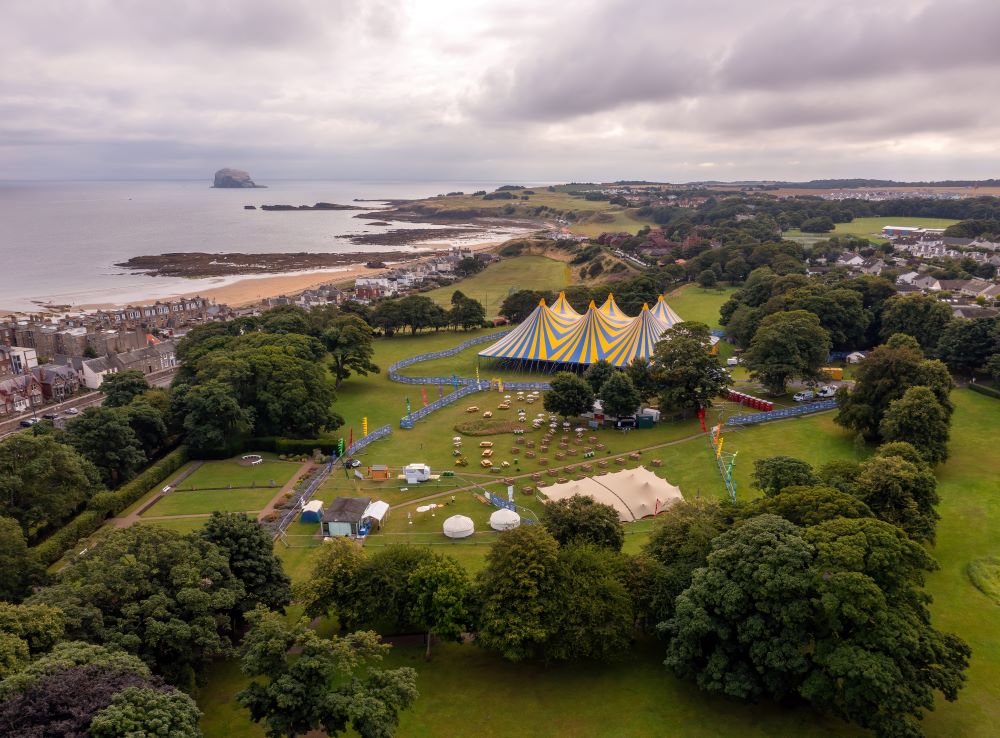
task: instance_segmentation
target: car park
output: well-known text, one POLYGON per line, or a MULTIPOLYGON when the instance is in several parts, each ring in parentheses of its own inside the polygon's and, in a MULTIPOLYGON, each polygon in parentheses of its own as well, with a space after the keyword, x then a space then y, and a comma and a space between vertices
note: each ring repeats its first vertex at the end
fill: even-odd
POLYGON ((805 390, 797 393, 792 397, 795 402, 807 402, 812 400, 816 397, 815 393, 809 390, 805 390))

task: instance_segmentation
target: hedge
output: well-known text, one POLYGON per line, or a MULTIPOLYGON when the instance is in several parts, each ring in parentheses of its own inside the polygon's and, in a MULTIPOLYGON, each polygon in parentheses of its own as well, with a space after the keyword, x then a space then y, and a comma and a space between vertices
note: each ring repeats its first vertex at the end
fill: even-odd
POLYGON ((974 383, 967 384, 969 390, 997 399, 1000 399, 1000 390, 990 387, 974 383))
MULTIPOLYGON (((280 454, 302 455, 300 454, 311 455, 314 449, 319 448, 324 454, 329 455, 335 452, 340 436, 326 436, 321 438, 307 439, 294 439, 279 437, 264 437, 252 438, 248 440, 245 450, 252 451, 265 451, 280 454)), ((348 440, 345 436, 345 445, 348 440)))
POLYGON ((114 491, 102 492, 93 496, 88 503, 88 508, 106 516, 118 514, 137 501, 151 489, 158 485, 182 466, 188 460, 187 449, 183 444, 150 466, 146 470, 126 484, 114 491))
POLYGON ((59 560, 63 554, 81 540, 95 532, 109 515, 116 515, 132 504, 182 466, 188 460, 186 447, 180 446, 149 467, 141 474, 125 485, 114 491, 97 493, 88 502, 88 508, 79 514, 42 542, 31 549, 37 560, 47 567, 59 560))

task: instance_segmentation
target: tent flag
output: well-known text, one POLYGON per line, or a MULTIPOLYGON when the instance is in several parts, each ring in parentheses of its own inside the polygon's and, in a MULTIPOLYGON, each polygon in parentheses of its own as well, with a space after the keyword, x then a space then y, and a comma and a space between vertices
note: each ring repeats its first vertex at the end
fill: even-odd
POLYGON ((705 420, 705 416, 706 412, 704 407, 699 407, 697 414, 699 419, 700 425, 702 432, 706 432, 707 430, 705 420))
POLYGON ((426 385, 421 385, 421 392, 423 405, 425 408, 428 404, 426 389, 426 385))
POLYGON ((353 425, 350 429, 349 435, 348 448, 349 448, 353 446, 353 425))
POLYGON ((724 438, 720 436, 717 447, 716 456, 717 459, 721 457, 724 440, 724 438))

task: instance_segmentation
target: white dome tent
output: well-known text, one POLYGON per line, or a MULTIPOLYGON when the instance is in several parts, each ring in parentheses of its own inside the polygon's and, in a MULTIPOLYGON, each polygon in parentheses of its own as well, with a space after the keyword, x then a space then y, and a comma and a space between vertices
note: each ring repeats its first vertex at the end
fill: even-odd
POLYGON ((509 530, 518 527, 521 523, 521 519, 519 514, 511 510, 505 508, 501 508, 492 513, 489 520, 489 524, 494 530, 501 531, 509 530))
POLYGON ((463 515, 455 515, 446 519, 443 524, 443 532, 446 537, 455 539, 469 537, 475 532, 474 523, 471 518, 463 515))

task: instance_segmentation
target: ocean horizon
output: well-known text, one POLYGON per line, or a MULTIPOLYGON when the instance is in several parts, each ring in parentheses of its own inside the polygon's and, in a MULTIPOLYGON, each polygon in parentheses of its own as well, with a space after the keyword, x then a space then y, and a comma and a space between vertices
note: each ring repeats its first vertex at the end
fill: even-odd
MULTIPOLYGON (((262 204, 309 205, 320 202, 382 207, 378 202, 357 203, 353 200, 416 199, 454 191, 493 189, 501 181, 331 180, 260 180, 266 189, 212 189, 210 179, 191 180, 0 180, 0 310, 36 310, 43 304, 78 306, 91 304, 137 302, 217 287, 257 275, 197 279, 146 276, 114 265, 135 256, 191 252, 281 253, 286 252, 334 253, 421 250, 428 247, 356 245, 343 236, 386 232, 398 228, 420 228, 422 224, 410 223, 376 226, 354 216, 360 211, 267 212, 258 209, 262 204), (255 205, 257 210, 245 210, 244 205, 255 205)), ((489 234, 455 237, 454 243, 475 243, 490 240, 489 234)))

